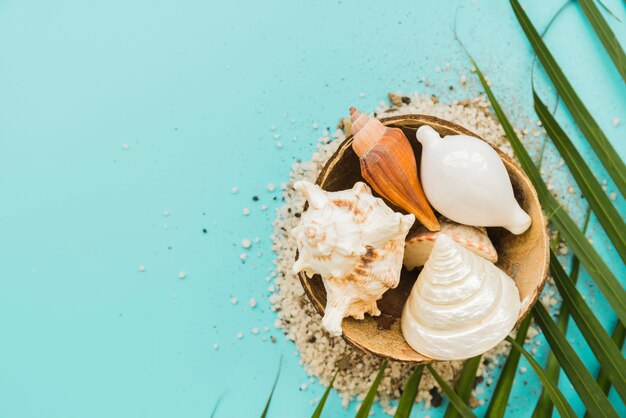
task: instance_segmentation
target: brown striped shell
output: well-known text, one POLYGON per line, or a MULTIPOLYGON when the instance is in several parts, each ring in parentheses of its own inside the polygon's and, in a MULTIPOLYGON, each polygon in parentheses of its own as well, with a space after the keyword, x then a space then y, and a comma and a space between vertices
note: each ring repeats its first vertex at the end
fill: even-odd
POLYGON ((432 250, 434 244, 439 235, 443 233, 449 237, 458 244, 493 263, 497 262, 498 256, 496 251, 486 232, 485 228, 465 225, 454 222, 444 217, 438 219, 442 230, 434 232, 428 230, 424 227, 419 227, 409 232, 406 241, 404 257, 404 265, 409 270, 423 266, 427 260, 432 250))

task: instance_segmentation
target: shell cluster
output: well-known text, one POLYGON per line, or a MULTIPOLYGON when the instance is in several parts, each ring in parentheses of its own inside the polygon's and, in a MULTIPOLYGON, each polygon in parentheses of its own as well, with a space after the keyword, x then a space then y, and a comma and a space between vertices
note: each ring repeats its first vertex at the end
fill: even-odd
POLYGON ((327 303, 322 325, 333 335, 341 335, 341 321, 348 315, 362 320, 365 314, 381 315, 376 302, 388 288, 395 288, 399 282, 404 250, 404 240, 415 219, 413 215, 403 215, 392 210, 379 198, 375 198, 366 184, 358 181, 352 189, 336 192, 326 192, 316 185, 305 181, 299 181, 293 187, 305 196, 310 208, 302 214, 301 223, 291 232, 297 241, 299 256, 294 266, 294 272, 303 271, 309 275, 320 274, 327 292, 327 303))
POLYGON ((380 121, 350 108, 353 136, 352 148, 358 157, 363 178, 387 201, 409 213, 405 215, 393 211, 382 199, 374 197, 369 186, 359 181, 349 190, 328 192, 308 182, 298 182, 293 186, 306 197, 309 207, 302 215, 301 223, 291 231, 297 242, 299 254, 293 271, 321 275, 327 293, 327 301, 322 324, 332 335, 342 335, 341 323, 344 317, 364 318, 364 314, 381 315, 376 303, 387 290, 398 286, 403 263, 408 270, 423 266, 402 311, 401 328, 406 342, 420 354, 438 360, 458 360, 481 354, 499 343, 514 327, 520 312, 520 296, 514 280, 494 265, 499 257, 484 227, 504 227, 514 234, 521 234, 529 228, 531 219, 516 201, 506 168, 495 150, 479 139, 464 135, 441 136, 429 126, 419 127, 415 138, 422 144, 420 178, 412 145, 401 129, 385 127, 380 121), (408 233, 416 218, 420 222, 408 233), (442 216, 437 218, 433 208, 442 216))

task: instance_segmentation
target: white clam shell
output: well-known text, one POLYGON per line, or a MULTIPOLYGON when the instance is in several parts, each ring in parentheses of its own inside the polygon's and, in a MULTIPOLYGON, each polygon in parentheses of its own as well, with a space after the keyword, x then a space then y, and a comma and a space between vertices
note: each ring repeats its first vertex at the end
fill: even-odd
POLYGON ((432 206, 444 216, 458 223, 475 226, 501 226, 516 234, 520 234, 527 230, 531 223, 531 218, 519 205, 515 199, 510 179, 503 163, 496 151, 483 141, 466 135, 450 135, 443 138, 430 126, 424 125, 418 129, 416 137, 423 146, 421 160, 421 181, 426 196, 432 206))
POLYGON ((401 328, 404 336, 409 345, 419 353, 437 360, 457 360, 469 358, 485 352, 494 347, 510 333, 516 323, 521 307, 519 292, 513 280, 493 264, 457 244, 445 234, 441 234, 437 239, 430 256, 416 282, 403 309, 401 328))
POLYGON ((326 192, 316 185, 305 181, 299 181, 293 186, 307 198, 310 207, 301 216, 301 223, 290 232, 296 239, 300 256, 294 265, 293 272, 303 271, 310 275, 321 274, 327 294, 327 303, 322 324, 332 335, 341 335, 341 321, 348 315, 362 320, 365 313, 381 315, 376 303, 387 289, 396 287, 399 281, 404 251, 404 239, 415 219, 414 215, 403 215, 392 210, 380 199, 372 196, 370 187, 359 181, 352 189, 336 192, 326 192))

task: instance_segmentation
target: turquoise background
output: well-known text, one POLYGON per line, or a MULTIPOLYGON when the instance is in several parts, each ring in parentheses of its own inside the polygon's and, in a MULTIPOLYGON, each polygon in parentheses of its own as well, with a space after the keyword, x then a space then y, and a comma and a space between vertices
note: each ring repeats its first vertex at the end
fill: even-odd
MULTIPOLYGON (((388 91, 435 93, 445 100, 473 97, 481 90, 453 33, 454 16, 458 11, 458 33, 487 76, 510 117, 522 126, 533 114, 530 84, 531 51, 507 1, 392 2, 334 1, 283 2, 277 1, 17 1, 0 0, 0 389, 0 417, 208 417, 220 398, 216 417, 257 417, 263 409, 282 354, 282 370, 269 416, 309 417, 324 389, 316 382, 303 392, 298 387, 308 381, 293 344, 272 326, 276 317, 269 307, 266 277, 272 268, 271 225, 281 193, 267 191, 266 184, 286 181, 291 164, 298 158, 308 159, 323 127, 333 128, 351 104, 370 112, 388 91), (241 239, 258 237, 245 264, 240 261, 241 239), (251 328, 269 326, 271 332, 252 335, 251 328), (284 148, 276 148, 274 134, 279 132, 284 148), (276 336, 276 343, 262 342, 261 335, 276 336), (468 87, 460 88, 459 77, 468 76, 468 87), (254 310, 246 304, 251 296, 259 302, 254 310), (449 62, 450 71, 434 72, 449 62)), ((548 45, 622 158, 626 158, 626 92, 624 84, 575 3, 566 9, 546 37, 548 45), (623 122, 616 128, 610 123, 615 116, 623 122)), ((531 368, 516 380, 509 416, 528 417, 540 388, 531 368)), ((588 236, 623 282, 626 270, 594 219, 588 236)), ((543 28, 562 2, 533 0, 523 2, 536 27, 543 28)), ((595 156, 562 109, 556 114, 601 179, 607 178, 595 156)), ((579 285, 610 330, 616 321, 585 274, 579 285)), ((598 366, 573 325, 569 335, 594 373, 598 366)), ((328 416, 353 416, 354 405, 345 413, 335 392, 327 405, 328 416)), ((606 5, 625 23, 624 2, 605 0, 606 5)), ((580 198, 565 199, 579 220, 586 206, 580 198)), ((555 102, 541 71, 536 81, 545 100, 555 102)), ((550 144, 545 165, 559 177, 558 161, 550 144)), ((566 380, 560 384, 577 411, 583 407, 566 380)), ((608 19, 624 46, 626 42, 625 24, 608 19)), ((418 404, 414 415, 441 416, 443 408, 424 412, 418 404)), ((626 415, 624 405, 613 395, 617 408, 626 415)), ((545 359, 545 343, 537 356, 545 359)), ((621 196, 616 203, 625 214, 621 196)), ((562 192, 568 181, 563 175, 562 192)))

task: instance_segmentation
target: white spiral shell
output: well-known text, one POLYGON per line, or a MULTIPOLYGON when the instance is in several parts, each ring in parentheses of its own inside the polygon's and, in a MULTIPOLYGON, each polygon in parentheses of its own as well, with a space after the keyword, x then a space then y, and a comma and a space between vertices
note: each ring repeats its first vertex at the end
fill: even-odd
POLYGON ((310 207, 301 216, 301 223, 290 232, 297 242, 299 256, 293 268, 295 273, 303 271, 309 275, 321 274, 327 293, 327 303, 322 324, 332 335, 341 335, 341 321, 348 315, 362 320, 365 313, 380 315, 376 302, 388 288, 395 288, 399 281, 404 251, 404 239, 415 219, 414 215, 403 215, 392 210, 380 199, 372 196, 370 187, 359 181, 352 189, 336 192, 326 192, 316 185, 305 181, 299 181, 293 186, 307 198, 310 207))
POLYGON ((512 330, 518 318, 521 303, 518 289, 512 279, 490 262, 458 245, 444 233, 437 238, 430 256, 418 278, 404 307, 401 324, 403 335, 410 346, 421 354, 437 360, 457 360, 469 358, 485 352, 492 348, 505 338, 512 330))

